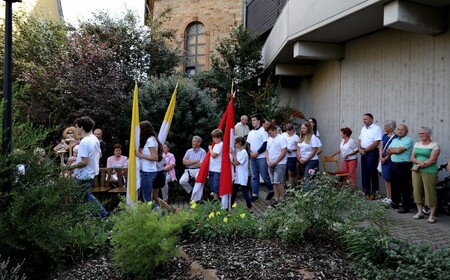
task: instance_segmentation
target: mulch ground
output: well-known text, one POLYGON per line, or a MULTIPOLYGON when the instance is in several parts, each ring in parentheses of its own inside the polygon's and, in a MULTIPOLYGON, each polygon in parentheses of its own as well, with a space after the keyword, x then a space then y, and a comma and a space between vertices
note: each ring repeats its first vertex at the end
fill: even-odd
MULTIPOLYGON (((167 279, 281 279, 356 279, 349 269, 349 261, 344 254, 335 248, 325 245, 316 245, 308 243, 288 246, 274 240, 244 239, 223 244, 201 241, 183 241, 180 245, 185 254, 175 258, 167 265, 158 269, 150 279, 158 280, 167 279)), ((104 280, 132 279, 119 271, 112 263, 109 253, 98 256, 76 266, 64 273, 51 279, 91 279, 104 280)))

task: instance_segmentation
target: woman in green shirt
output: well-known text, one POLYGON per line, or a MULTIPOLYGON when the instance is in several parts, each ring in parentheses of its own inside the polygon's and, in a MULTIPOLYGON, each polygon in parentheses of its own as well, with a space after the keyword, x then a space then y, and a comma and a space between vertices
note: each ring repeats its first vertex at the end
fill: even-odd
POLYGON ((430 223, 434 223, 437 204, 437 194, 436 187, 438 180, 438 168, 436 163, 440 153, 440 148, 438 144, 431 139, 432 131, 429 127, 421 127, 419 130, 419 137, 421 141, 415 143, 411 157, 411 161, 413 162, 412 175, 413 190, 414 200, 417 206, 418 213, 412 218, 417 219, 423 218, 422 210, 423 204, 423 197, 426 202, 424 203, 430 207, 430 215, 428 221, 430 223))

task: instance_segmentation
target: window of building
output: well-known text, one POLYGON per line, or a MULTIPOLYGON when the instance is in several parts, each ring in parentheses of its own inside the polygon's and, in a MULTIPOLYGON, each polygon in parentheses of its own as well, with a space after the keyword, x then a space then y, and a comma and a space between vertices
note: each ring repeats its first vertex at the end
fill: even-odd
POLYGON ((185 72, 190 76, 194 75, 204 70, 206 62, 206 42, 205 29, 203 24, 199 22, 194 22, 187 27, 185 34, 185 51, 186 55, 185 64, 185 72))

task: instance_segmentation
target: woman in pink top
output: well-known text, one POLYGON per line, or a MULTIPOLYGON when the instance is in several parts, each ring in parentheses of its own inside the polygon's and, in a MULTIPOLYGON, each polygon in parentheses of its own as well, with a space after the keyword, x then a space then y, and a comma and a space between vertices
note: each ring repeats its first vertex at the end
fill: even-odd
POLYGON ((169 185, 168 187, 169 182, 177 181, 176 175, 175 172, 175 162, 176 162, 175 158, 173 154, 169 152, 169 143, 166 141, 163 146, 163 154, 165 158, 164 171, 166 172, 166 176, 165 185, 162 189, 162 194, 163 200, 167 202, 169 197, 168 195, 169 191, 169 185))
POLYGON ((122 146, 119 144, 115 144, 114 147, 114 155, 107 158, 107 168, 123 168, 127 167, 128 160, 127 157, 122 155, 122 146))
MULTIPOLYGON (((107 158, 107 168, 126 168, 128 163, 128 160, 126 156, 121 155, 122 151, 122 146, 119 144, 115 144, 114 147, 114 155, 107 158)), ((118 181, 118 177, 115 170, 111 176, 111 181, 116 182, 118 181)))

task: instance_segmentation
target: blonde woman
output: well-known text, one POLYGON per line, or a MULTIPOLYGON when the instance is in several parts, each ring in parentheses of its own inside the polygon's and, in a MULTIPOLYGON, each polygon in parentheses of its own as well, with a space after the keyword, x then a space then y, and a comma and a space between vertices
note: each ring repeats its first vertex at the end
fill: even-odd
MULTIPOLYGON (((309 170, 318 168, 319 164, 319 160, 317 154, 320 144, 319 139, 314 135, 312 126, 309 122, 305 122, 301 125, 300 134, 300 139, 297 143, 297 158, 299 162, 301 168, 301 172, 304 176, 307 180, 310 176, 309 170)), ((308 184, 305 184, 305 191, 309 190, 308 184)))

